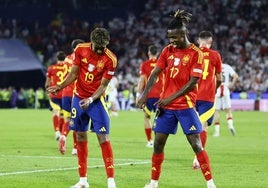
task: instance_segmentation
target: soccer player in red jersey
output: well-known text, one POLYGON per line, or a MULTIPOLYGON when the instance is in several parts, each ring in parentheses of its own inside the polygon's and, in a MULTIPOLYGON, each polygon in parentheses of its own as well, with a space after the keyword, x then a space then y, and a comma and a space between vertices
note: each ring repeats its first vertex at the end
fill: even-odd
MULTIPOLYGON (((156 106, 154 105, 159 99, 160 94, 162 90, 163 73, 157 80, 155 85, 154 86, 150 91, 147 99, 146 104, 143 109, 144 113, 144 126, 146 137, 148 142, 146 145, 147 147, 152 148, 153 146, 152 130, 151 119, 152 112, 156 112, 156 106)), ((137 88, 136 98, 138 99, 140 95, 143 91, 150 75, 152 71, 156 64, 159 53, 157 46, 151 44, 148 48, 148 60, 144 61, 140 66, 140 76, 137 88)))
POLYGON ((77 184, 74 185, 70 188, 82 188, 80 187, 88 188, 89 186, 87 179, 88 138, 89 120, 91 120, 92 127, 92 131, 96 133, 102 152, 103 159, 107 176, 107 180, 108 188, 114 188, 116 187, 114 179, 114 161, 113 152, 109 137, 110 127, 110 121, 104 98, 104 94, 109 82, 114 75, 117 64, 117 58, 107 47, 110 40, 110 34, 105 28, 95 28, 90 35, 91 42, 79 44, 74 51, 73 58, 73 64, 71 71, 63 82, 59 85, 47 89, 48 92, 54 93, 59 91, 76 80, 74 95, 72 103, 71 118, 69 127, 77 132, 77 152, 79 169, 78 170, 80 178, 77 184))
MULTIPOLYGON (((66 69, 64 65, 64 60, 66 56, 66 55, 63 51, 59 51, 56 53, 57 63, 49 66, 47 71, 46 76, 45 88, 59 84, 64 80, 64 76, 66 71, 66 69)), ((59 140, 60 134, 62 127, 63 118, 61 113, 62 105, 62 93, 61 91, 53 94, 49 94, 50 102, 50 106, 52 110, 52 113, 53 123, 55 134, 56 140, 59 140)))
MULTIPOLYGON (((222 67, 222 63, 221 56, 218 51, 210 49, 213 41, 213 34, 209 31, 202 31, 199 33, 198 42, 199 46, 203 53, 204 57, 203 64, 204 64, 202 76, 199 80, 198 85, 198 92, 197 96, 196 109, 199 115, 202 125, 202 131, 200 134, 200 136, 203 148, 205 147, 207 139, 207 133, 208 127, 212 124, 215 111, 215 106, 214 106, 216 90, 221 84, 222 80, 221 75, 222 67)), ((195 156, 193 163, 193 169, 199 169, 200 167, 198 161, 195 156)))
MULTIPOLYGON (((73 94, 74 86, 74 82, 73 82, 62 90, 62 112, 64 119, 64 123, 61 131, 61 135, 59 139, 59 151, 63 154, 65 153, 66 149, 66 138, 69 133, 69 124, 71 112, 71 106, 73 94)), ((72 53, 65 58, 64 63, 67 70, 66 72, 66 76, 65 77, 68 75, 71 69, 73 62, 72 57, 72 53)), ((73 131, 73 147, 72 154, 75 155, 77 154, 76 141, 76 133, 77 132, 73 131)), ((74 39, 71 44, 72 50, 74 50, 79 43, 83 43, 84 41, 80 39, 74 39)))
POLYGON ((216 188, 212 178, 212 173, 208 156, 202 145, 200 138, 200 133, 202 130, 202 125, 195 110, 195 104, 197 96, 198 85, 198 80, 202 77, 203 61, 203 55, 202 51, 188 40, 186 24, 191 18, 192 15, 182 10, 177 10, 174 14, 168 25, 167 36, 169 38, 170 44, 165 47, 161 53, 156 65, 150 76, 145 88, 145 89, 137 103, 140 108, 144 106, 149 92, 157 79, 159 74, 164 70, 165 78, 164 83, 164 88, 159 100, 156 103, 159 109, 156 115, 155 122, 153 129, 155 133, 154 146, 154 150, 152 156, 151 181, 145 185, 145 188, 157 188, 160 176, 162 164, 164 160, 164 148, 169 135, 170 134, 176 134, 179 122, 187 139, 196 155, 201 167, 201 170, 209 188, 216 188))

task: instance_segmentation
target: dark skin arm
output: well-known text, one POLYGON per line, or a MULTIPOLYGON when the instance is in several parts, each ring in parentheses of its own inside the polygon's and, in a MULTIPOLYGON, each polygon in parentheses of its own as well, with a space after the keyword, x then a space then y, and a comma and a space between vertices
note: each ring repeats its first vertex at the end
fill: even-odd
POLYGON ((168 104, 175 99, 186 94, 190 91, 196 87, 196 85, 199 79, 198 77, 191 77, 189 81, 177 92, 164 99, 161 99, 156 102, 156 104, 159 108, 160 107, 164 106, 168 104))
POLYGON ((141 108, 141 110, 144 106, 146 102, 148 94, 151 89, 156 82, 157 79, 159 75, 162 71, 163 70, 157 67, 155 67, 151 73, 145 88, 143 92, 139 98, 138 98, 136 103, 137 107, 141 108))

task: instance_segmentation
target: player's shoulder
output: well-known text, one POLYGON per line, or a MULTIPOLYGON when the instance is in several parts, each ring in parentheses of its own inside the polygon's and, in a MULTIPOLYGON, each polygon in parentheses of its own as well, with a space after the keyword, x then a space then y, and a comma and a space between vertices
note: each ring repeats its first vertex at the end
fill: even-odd
POLYGON ((82 48, 89 48, 91 43, 90 42, 87 42, 83 43, 79 43, 76 47, 75 49, 82 48))
POLYGON ((145 66, 151 63, 151 60, 147 59, 148 60, 144 60, 141 64, 141 65, 145 66))
POLYGON ((227 69, 232 69, 232 68, 229 64, 223 63, 222 66, 223 67, 227 69))
POLYGON ((207 48, 208 51, 214 54, 219 54, 219 52, 217 50, 209 48, 207 48))
POLYGON ((203 52, 199 47, 192 43, 188 49, 187 49, 189 53, 193 54, 194 56, 194 54, 200 57, 203 57, 204 56, 203 52))
POLYGON ((170 53, 174 51, 174 46, 171 44, 169 44, 165 46, 162 50, 162 54, 165 53, 163 54, 167 53, 170 53))
POLYGON ((116 57, 115 53, 113 53, 110 49, 106 48, 105 51, 104 51, 107 56, 113 61, 117 61, 117 57, 116 57))

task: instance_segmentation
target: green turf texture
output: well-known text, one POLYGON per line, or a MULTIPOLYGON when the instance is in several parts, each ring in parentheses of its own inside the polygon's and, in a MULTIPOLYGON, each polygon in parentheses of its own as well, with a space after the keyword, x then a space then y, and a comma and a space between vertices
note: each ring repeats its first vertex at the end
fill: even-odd
MULTIPOLYGON (((2 109, 0 113, 0 188, 67 188, 76 183, 79 179, 77 169, 77 158, 71 155, 72 143, 72 134, 69 134, 67 141, 67 151, 65 155, 61 155, 57 150, 58 144, 55 140, 52 125, 52 115, 50 111, 46 109, 42 110, 2 109)), ((209 128, 208 139, 206 149, 210 157, 211 164, 215 182, 218 188, 268 188, 268 149, 267 145, 268 141, 268 112, 233 112, 234 123, 237 133, 235 137, 232 136, 227 127, 224 113, 221 114, 221 135, 218 139, 212 136, 214 127, 209 128)), ((145 135, 143 125, 143 113, 140 111, 134 112, 124 111, 120 111, 118 117, 111 117, 111 138, 115 159, 115 179, 117 184, 117 188, 142 188, 150 179, 151 156, 153 149, 145 147, 146 143, 145 135)), ((165 158, 159 183, 159 188, 205 188, 206 184, 204 179, 200 170, 192 170, 192 162, 194 155, 182 132, 180 127, 176 135, 170 135, 165 150, 165 158)), ((94 133, 89 133, 89 150, 88 177, 91 188, 103 188, 107 187, 106 177, 101 156, 101 151, 94 133)))

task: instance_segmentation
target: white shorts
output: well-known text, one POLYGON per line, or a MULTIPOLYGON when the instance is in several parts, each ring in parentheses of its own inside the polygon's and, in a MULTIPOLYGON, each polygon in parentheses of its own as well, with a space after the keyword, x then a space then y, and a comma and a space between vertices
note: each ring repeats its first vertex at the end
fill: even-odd
POLYGON ((231 108, 231 104, 230 91, 228 87, 223 85, 221 85, 217 90, 216 96, 215 105, 216 110, 219 110, 231 108))

